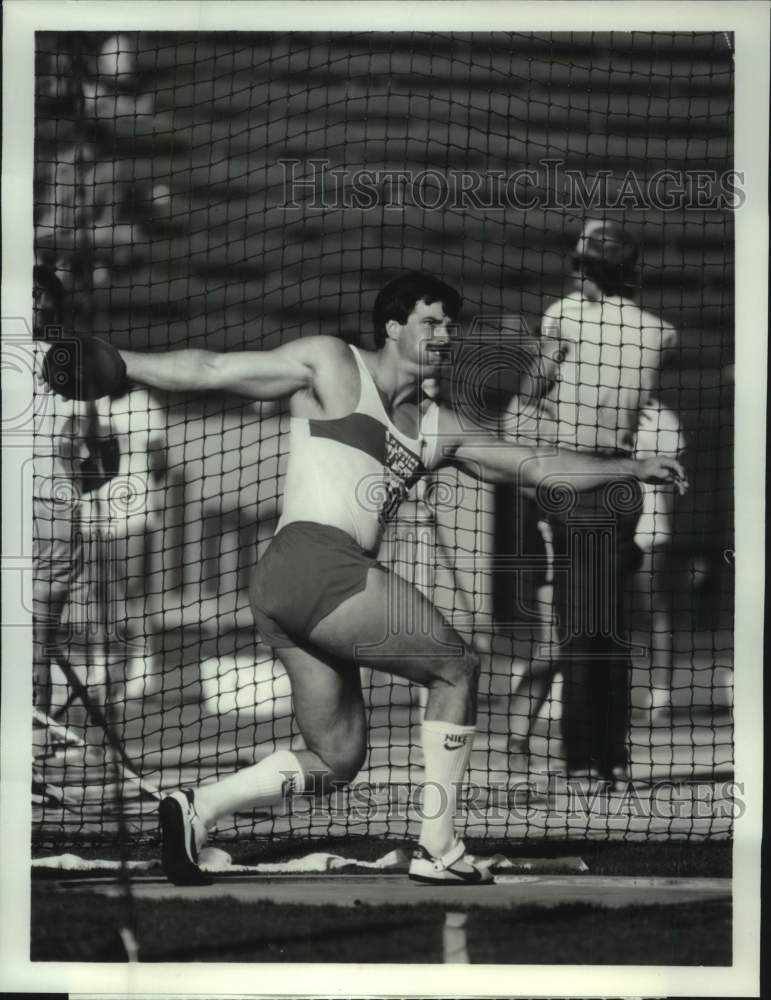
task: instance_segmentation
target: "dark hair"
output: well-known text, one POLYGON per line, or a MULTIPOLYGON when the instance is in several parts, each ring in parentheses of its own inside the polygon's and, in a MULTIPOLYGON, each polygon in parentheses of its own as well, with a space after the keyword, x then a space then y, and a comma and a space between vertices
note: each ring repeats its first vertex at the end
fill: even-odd
POLYGON ((35 265, 33 269, 33 339, 43 339, 46 335, 46 330, 55 327, 59 327, 62 323, 65 299, 65 288, 52 267, 41 265, 35 265))
POLYGON ((587 278, 597 285, 601 292, 607 295, 624 295, 635 285, 637 276, 637 268, 635 262, 615 265, 602 261, 578 257, 574 257, 573 262, 574 271, 581 277, 587 278))
POLYGON ((461 310, 461 297, 455 290, 434 276, 420 272, 408 272, 389 282, 379 293, 373 306, 373 324, 376 348, 382 348, 386 341, 386 322, 393 319, 403 325, 418 302, 432 303, 441 302, 444 311, 450 319, 456 320, 461 310))
POLYGON ((64 287, 53 268, 42 265, 35 265, 33 268, 33 287, 42 289, 49 292, 55 301, 60 304, 64 301, 64 287))

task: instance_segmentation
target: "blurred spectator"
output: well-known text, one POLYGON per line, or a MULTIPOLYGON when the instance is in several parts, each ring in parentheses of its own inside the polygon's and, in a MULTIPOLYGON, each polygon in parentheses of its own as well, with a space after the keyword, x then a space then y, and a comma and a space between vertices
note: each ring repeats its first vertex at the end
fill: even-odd
MULTIPOLYGON (((642 554, 642 562, 635 578, 635 585, 642 602, 642 609, 649 615, 651 685, 649 706, 655 715, 663 715, 672 710, 672 677, 674 662, 673 635, 673 593, 674 579, 671 567, 672 522, 674 497, 672 491, 651 485, 643 485, 643 510, 636 528, 635 541, 642 554)), ((677 416, 652 397, 641 411, 636 446, 636 456, 642 459, 662 454, 677 458, 685 450, 685 441, 677 416)))
POLYGON ((38 51, 37 101, 53 101, 59 112, 39 116, 35 184, 35 247, 38 262, 53 270, 70 286, 87 288, 99 282, 101 273, 133 264, 149 241, 141 226, 169 199, 168 187, 154 183, 152 175, 138 176, 139 161, 115 155, 115 144, 124 134, 132 139, 157 127, 153 95, 138 93, 138 33, 126 33, 101 39, 87 35, 69 53, 38 51))
MULTIPOLYGON (((624 585, 641 562, 634 538, 643 503, 639 485, 622 478, 600 490, 576 494, 557 484, 539 491, 537 498, 554 545, 554 622, 549 639, 518 684, 512 701, 511 740, 515 768, 523 770, 533 724, 547 696, 557 668, 563 675, 562 731, 567 775, 584 778, 624 779, 628 765, 627 739, 631 664, 624 611, 624 585)), ((656 385, 664 351, 675 343, 675 330, 659 317, 641 310, 628 295, 636 277, 637 249, 618 224, 591 220, 585 225, 574 253, 575 290, 548 308, 541 327, 542 366, 530 394, 533 407, 524 407, 515 399, 510 410, 515 417, 511 432, 544 443, 611 456, 633 454, 641 411, 656 385)))
MULTIPOLYGON (((106 480, 114 473, 115 457, 110 446, 92 451, 87 443, 97 429, 88 418, 85 404, 65 401, 49 393, 35 408, 33 494, 33 669, 35 706, 48 715, 52 711, 51 660, 57 650, 58 632, 71 587, 82 567, 83 549, 79 520, 79 501, 99 474, 106 480)), ((34 270, 34 308, 33 331, 38 344, 37 357, 38 368, 47 347, 40 342, 45 337, 53 341, 60 334, 64 295, 63 286, 51 269, 38 265, 34 270)))
MULTIPOLYGON (((52 690, 52 662, 70 653, 70 641, 61 642, 60 630, 65 609, 69 609, 70 633, 81 623, 88 630, 96 615, 98 627, 111 628, 112 661, 128 663, 143 652, 138 642, 137 616, 128 612, 143 590, 144 542, 165 468, 165 420, 145 390, 113 400, 105 399, 90 404, 64 400, 49 392, 35 409, 33 496, 33 661, 35 705, 46 715, 55 714, 57 701, 67 700, 69 693, 52 690), (88 583, 107 585, 109 601, 101 607, 102 594, 88 583), (108 574, 108 580, 100 579, 97 567, 108 574), (112 620, 100 621, 106 612, 112 620)), ((35 267, 35 335, 38 342, 38 364, 49 345, 40 342, 45 335, 54 344, 62 329, 58 327, 64 295, 63 287, 49 268, 35 267)), ((92 670, 87 679, 89 683, 104 684, 92 670)))

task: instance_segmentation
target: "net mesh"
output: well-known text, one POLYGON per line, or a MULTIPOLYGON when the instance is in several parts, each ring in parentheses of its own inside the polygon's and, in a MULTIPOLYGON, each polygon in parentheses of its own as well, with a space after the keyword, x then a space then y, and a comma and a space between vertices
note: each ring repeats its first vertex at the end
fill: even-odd
MULTIPOLYGON (((571 798, 554 778, 564 765, 562 677, 558 674, 532 727, 525 788, 512 792, 509 738, 526 715, 511 697, 545 631, 550 567, 537 511, 515 491, 447 472, 401 507, 380 558, 421 588, 483 656, 480 714, 461 826, 467 834, 498 836, 697 837, 729 835, 732 810, 732 388, 733 382, 732 53, 725 33, 605 33, 599 34, 285 33, 280 34, 40 33, 36 36, 35 248, 37 264, 55 270, 65 287, 64 331, 99 333, 121 349, 269 349, 303 335, 328 334, 368 347, 373 297, 386 280, 409 268, 436 273, 462 293, 465 342, 482 346, 496 376, 470 381, 490 413, 516 388, 528 351, 546 308, 570 287, 571 255, 585 216, 615 219, 641 248, 639 302, 675 326, 679 338, 661 359, 656 396, 679 419, 692 491, 671 506, 650 490, 636 536, 646 558, 630 589, 633 658, 626 734, 632 783, 597 806, 571 798)), ((61 620, 48 715, 56 718, 36 731, 34 835, 39 840, 109 839, 115 828, 119 788, 134 838, 155 836, 155 792, 227 774, 277 748, 303 745, 293 725, 288 683, 280 663, 254 632, 247 593, 250 570, 271 538, 281 504, 289 418, 281 407, 216 396, 175 396, 138 389, 92 410, 46 397, 36 429, 36 537, 42 553, 57 543, 61 620), (116 476, 64 506, 40 484, 71 481, 88 419, 121 454, 116 476), (116 756, 61 670, 62 656, 106 711, 125 752, 116 756)), ((414 791, 421 777, 419 691, 385 674, 364 669, 370 752, 358 782, 329 801, 234 818, 218 834, 412 833, 416 828, 414 791)), ((35 592, 55 610, 56 573, 38 556, 35 592)))

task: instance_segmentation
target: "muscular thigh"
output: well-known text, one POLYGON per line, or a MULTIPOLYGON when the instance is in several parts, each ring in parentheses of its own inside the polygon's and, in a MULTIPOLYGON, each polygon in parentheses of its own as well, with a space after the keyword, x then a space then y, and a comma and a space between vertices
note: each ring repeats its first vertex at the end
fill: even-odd
POLYGON ((308 748, 319 755, 328 764, 333 766, 361 756, 366 743, 366 728, 359 670, 354 664, 340 662, 334 657, 321 655, 307 647, 291 646, 276 651, 290 678, 295 719, 308 748))
POLYGON ((332 655, 402 676, 424 685, 445 671, 449 660, 464 658, 465 642, 417 589, 394 573, 374 567, 368 574, 365 589, 342 603, 316 625, 309 636, 313 645, 332 655))

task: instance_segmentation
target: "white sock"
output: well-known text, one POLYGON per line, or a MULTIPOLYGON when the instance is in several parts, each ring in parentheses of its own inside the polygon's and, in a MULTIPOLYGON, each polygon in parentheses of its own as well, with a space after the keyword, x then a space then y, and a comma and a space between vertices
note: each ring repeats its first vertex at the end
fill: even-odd
POLYGON ((283 749, 272 754, 256 764, 245 768, 216 783, 199 786, 195 791, 195 808, 204 824, 209 828, 222 817, 238 812, 280 804, 291 792, 304 792, 306 779, 303 768, 295 754, 283 749))
POLYGON ((422 798, 422 821, 419 842, 433 856, 438 857, 444 855, 456 841, 455 824, 459 786, 468 767, 475 730, 475 726, 465 726, 439 721, 424 721, 422 725, 422 743, 425 771, 422 798))

